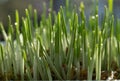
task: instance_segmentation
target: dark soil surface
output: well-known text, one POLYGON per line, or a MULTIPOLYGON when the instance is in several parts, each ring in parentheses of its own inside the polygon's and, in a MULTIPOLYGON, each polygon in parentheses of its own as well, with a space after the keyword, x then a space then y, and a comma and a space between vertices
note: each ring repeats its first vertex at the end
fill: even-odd
MULTIPOLYGON (((119 80, 120 78, 120 68, 115 69, 117 70, 111 72, 105 71, 101 71, 101 80, 119 80)), ((71 76, 70 74, 71 78, 70 80, 77 80, 75 79, 82 80, 87 80, 87 70, 85 69, 80 68, 80 70, 79 77, 76 76, 76 73, 75 68, 74 66, 71 70, 71 76)), ((18 73, 16 77, 15 77, 13 72, 7 72, 9 73, 5 73, 4 75, 0 73, 0 80, 21 80, 21 75, 19 74, 18 73)), ((96 78, 96 74, 94 70, 92 77, 92 80, 95 80, 96 78)), ((55 81, 57 78, 53 72, 51 71, 52 76, 55 81)), ((28 76, 27 76, 25 72, 24 78, 25 80, 29 80, 28 76)), ((31 74, 33 78, 33 71, 31 67, 31 74)), ((38 77, 40 81, 41 79, 40 75, 39 77, 38 77)), ((62 67, 65 68, 65 66, 62 67)))

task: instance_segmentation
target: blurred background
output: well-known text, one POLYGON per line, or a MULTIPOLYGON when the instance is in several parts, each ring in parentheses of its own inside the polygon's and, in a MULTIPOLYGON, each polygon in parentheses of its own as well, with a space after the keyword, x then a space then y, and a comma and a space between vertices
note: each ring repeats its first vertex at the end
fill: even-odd
MULTIPOLYGON (((46 4, 45 6, 46 8, 46 12, 49 13, 50 9, 50 5, 49 5, 51 0, 0 0, 0 22, 3 22, 4 26, 7 27, 8 21, 8 15, 10 15, 13 20, 14 23, 15 17, 15 10, 17 9, 19 12, 20 16, 24 16, 25 14, 25 9, 28 8, 28 5, 32 5, 33 10, 34 9, 37 9, 38 14, 38 18, 40 21, 41 17, 41 13, 44 11, 43 8, 44 4, 46 4)), ((80 2, 84 2, 85 8, 85 14, 87 19, 88 19, 90 14, 91 16, 95 8, 96 3, 97 5, 96 1, 98 0, 67 0, 69 1, 69 5, 71 5, 70 9, 71 8, 75 8, 72 6, 76 5, 78 9, 79 12, 79 8, 80 2)), ((99 19, 101 22, 104 15, 104 8, 105 4, 107 7, 108 3, 108 0, 99 0, 98 3, 98 7, 99 19)), ((116 18, 120 18, 120 0, 113 0, 113 13, 115 17, 116 18)), ((53 0, 53 2, 52 7, 55 12, 58 12, 60 5, 65 6, 66 2, 65 4, 66 0, 53 0)))
MULTIPOLYGON (((38 17, 40 17, 40 16, 43 11, 43 6, 45 2, 46 4, 46 11, 48 14, 49 10, 50 4, 49 6, 50 0, 0 0, 0 22, 2 22, 6 25, 7 24, 8 16, 9 14, 13 19, 14 17, 15 11, 17 8, 20 14, 20 16, 24 16, 24 12, 25 8, 28 8, 28 5, 32 5, 33 9, 37 9, 38 13, 38 17)), ((85 13, 87 17, 91 14, 94 8, 95 3, 96 5, 96 0, 69 0, 69 4, 71 4, 71 6, 76 5, 77 5, 78 8, 81 1, 84 2, 85 6, 85 13)), ((120 17, 120 0, 113 0, 113 10, 115 17, 120 17)), ((107 2, 109 0, 99 0, 99 4, 98 2, 99 8, 99 14, 101 17, 101 19, 104 14, 104 5, 108 5, 107 2)), ((59 6, 61 5, 64 6, 66 1, 67 0, 53 0, 53 6, 52 4, 54 11, 58 12, 57 11, 59 10, 59 6)))
MULTIPOLYGON (((0 0, 0 22, 4 22, 3 23, 5 26, 7 24, 8 16, 9 14, 13 20, 15 15, 15 12, 16 8, 19 12, 20 16, 24 16, 25 14, 25 9, 28 8, 29 5, 31 5, 33 9, 37 9, 38 15, 39 19, 40 18, 42 13, 44 10, 43 11, 43 6, 47 7, 46 8, 46 12, 48 13, 50 9, 49 10, 50 5, 50 1, 52 0, 0 0)), ((53 0, 53 6, 52 4, 53 9, 57 12, 59 10, 59 6, 61 5, 65 5, 65 0, 53 0)))

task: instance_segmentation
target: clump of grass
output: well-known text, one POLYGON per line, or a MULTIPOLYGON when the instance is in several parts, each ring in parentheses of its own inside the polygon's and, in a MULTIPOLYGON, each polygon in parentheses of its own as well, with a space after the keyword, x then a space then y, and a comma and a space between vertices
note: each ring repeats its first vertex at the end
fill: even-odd
MULTIPOLYGON (((59 12, 55 15, 54 16, 52 12, 50 12, 47 19, 43 14, 44 19, 40 21, 40 26, 38 25, 37 20, 37 12, 38 11, 34 10, 34 18, 33 22, 30 18, 30 13, 28 9, 25 10, 26 14, 26 17, 22 17, 22 27, 20 27, 19 14, 18 10, 17 12, 16 10, 16 17, 15 28, 14 30, 14 25, 11 24, 11 19, 9 15, 9 31, 10 32, 6 33, 2 24, 1 22, 0 24, 0 28, 4 36, 4 37, 6 44, 4 45, 0 44, 0 79, 3 80, 66 80, 71 79, 69 80, 75 79, 73 80, 79 79, 81 80, 86 79, 90 80, 95 79, 97 80, 110 78, 109 74, 111 74, 111 72, 115 72, 119 74, 118 72, 120 64, 119 55, 120 49, 119 44, 120 46, 119 29, 119 21, 118 19, 116 27, 114 26, 114 16, 110 17, 106 7, 106 13, 104 19, 102 23, 102 27, 99 27, 98 20, 99 17, 97 11, 97 7, 94 16, 90 16, 88 25, 86 25, 86 18, 84 12, 84 6, 82 3, 80 6, 80 14, 77 14, 75 10, 74 9, 72 13, 69 11, 65 12, 63 7, 61 7, 59 12), (100 75, 107 72, 106 76, 100 75), (79 22, 79 17, 78 15, 80 15, 80 20, 79 22), (53 24, 53 17, 55 22, 53 24), (115 28, 116 28, 116 33, 114 32, 115 28), (114 63, 116 65, 111 65, 114 63)), ((114 76, 118 79, 120 78, 119 75, 118 76, 114 76)))

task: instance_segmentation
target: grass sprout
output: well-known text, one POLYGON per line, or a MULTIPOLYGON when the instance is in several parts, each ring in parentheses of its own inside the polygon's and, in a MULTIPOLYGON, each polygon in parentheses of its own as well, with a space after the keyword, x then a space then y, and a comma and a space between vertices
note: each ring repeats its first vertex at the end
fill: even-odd
MULTIPOLYGON (((31 14, 32 12, 32 8, 28 9, 25 9, 25 13, 26 15, 25 17, 21 17, 20 18, 19 13, 16 9, 15 13, 15 17, 16 19, 14 24, 11 23, 11 18, 12 17, 8 16, 9 21, 8 32, 5 31, 4 27, 1 22, 0 25, 0 29, 4 37, 5 43, 4 45, 0 43, 0 79, 3 80, 51 80, 49 81, 56 80, 79 80, 77 79, 84 80, 101 80, 106 79, 111 76, 105 77, 101 74, 104 72, 108 72, 107 73, 106 75, 110 75, 111 72, 119 70, 120 64, 120 28, 119 30, 120 23, 119 25, 120 20, 118 18, 116 25, 114 25, 114 16, 109 12, 107 12, 108 8, 106 6, 105 9, 105 13, 104 18, 101 25, 98 24, 99 20, 98 9, 96 5, 95 12, 88 18, 88 23, 86 22, 87 20, 84 11, 84 5, 85 4, 81 3, 79 9, 79 13, 76 12, 76 9, 72 10, 69 11, 69 2, 70 1, 66 0, 66 6, 65 8, 61 6, 59 12, 55 14, 55 13, 52 12, 52 0, 51 1, 51 7, 50 5, 51 10, 49 14, 47 16, 46 13, 46 8, 44 3, 44 9, 45 9, 42 16, 42 19, 39 24, 38 21, 37 14, 38 14, 36 9, 33 10, 34 14, 31 14), (33 15, 33 20, 31 20, 32 15, 33 15)), ((113 5, 110 1, 109 6, 113 5)), ((112 9, 110 6, 109 8, 110 12, 112 9)), ((119 79, 120 77, 115 76, 119 79)))

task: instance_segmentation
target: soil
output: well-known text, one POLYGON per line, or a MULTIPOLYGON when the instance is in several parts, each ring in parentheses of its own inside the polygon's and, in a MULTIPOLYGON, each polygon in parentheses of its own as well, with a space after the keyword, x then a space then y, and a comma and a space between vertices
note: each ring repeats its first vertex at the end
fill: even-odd
MULTIPOLYGON (((120 79, 120 69, 116 69, 118 70, 114 71, 114 73, 111 73, 107 71, 102 71, 101 74, 101 80, 116 80, 120 79)), ((87 80, 87 70, 83 69, 80 69, 80 76, 78 77, 74 76, 76 75, 76 72, 74 68, 72 68, 71 71, 71 80, 77 80, 75 79, 83 80, 87 80)), ((17 74, 17 75, 16 79, 12 72, 8 72, 10 73, 7 73, 3 75, 0 73, 0 80, 21 80, 21 78, 20 74, 17 74)), ((93 72, 92 80, 95 80, 96 78, 96 74, 94 73, 93 72)), ((51 72, 52 74, 53 79, 56 80, 57 78, 53 72, 51 72)), ((29 79, 26 75, 25 73, 24 78, 25 80, 29 80, 29 79)), ((31 76, 33 74, 31 70, 31 76)), ((41 79, 41 77, 38 78, 41 79)))

